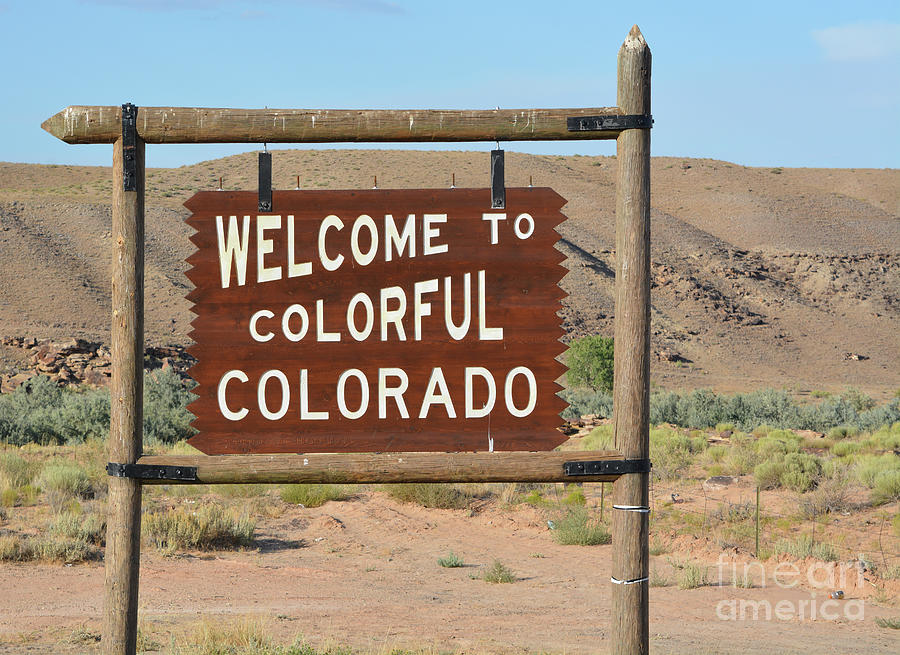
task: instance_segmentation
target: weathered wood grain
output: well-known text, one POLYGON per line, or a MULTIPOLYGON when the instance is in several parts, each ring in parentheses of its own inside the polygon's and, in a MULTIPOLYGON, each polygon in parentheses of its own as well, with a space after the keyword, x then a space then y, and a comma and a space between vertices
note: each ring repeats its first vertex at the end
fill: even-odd
MULTIPOLYGON (((583 452, 559 452, 369 453, 312 453, 308 454, 184 456, 166 455, 142 457, 138 463, 152 465, 197 466, 198 484, 266 483, 323 483, 482 482, 589 482, 614 481, 617 475, 589 476, 565 476, 562 464, 572 461, 622 460, 618 451, 587 451, 583 452)), ((144 484, 171 484, 165 481, 148 480, 144 484)))
MULTIPOLYGON (((650 229, 650 129, 625 130, 617 139, 616 261, 614 420, 616 447, 628 458, 643 459, 649 457, 650 229)), ((646 655, 649 651, 649 582, 634 584, 612 584, 612 648, 616 655, 646 655)), ((651 53, 639 29, 635 24, 619 51, 618 68, 618 104, 627 114, 650 114, 651 53)), ((649 514, 629 511, 614 511, 612 576, 619 580, 636 580, 649 575, 648 535, 649 531, 649 514)), ((613 503, 624 506, 649 506, 648 473, 621 476, 613 485, 613 503)))
MULTIPOLYGON (((621 113, 617 107, 553 109, 441 110, 345 110, 323 109, 254 109, 163 107, 139 107, 138 112, 138 135, 147 143, 263 143, 394 142, 430 142, 581 140, 615 139, 620 130, 568 132, 566 118, 572 116, 615 115, 621 113)), ((121 108, 117 106, 74 106, 66 108, 44 121, 41 128, 69 144, 112 143, 121 135, 121 108)))
MULTIPOLYGON (((123 150, 121 136, 114 144, 113 169, 112 239, 113 244, 111 357, 109 462, 133 463, 142 455, 143 324, 144 264, 144 190, 145 174, 144 143, 138 138, 136 146, 136 191, 123 191, 123 150)), ((132 479, 109 477, 107 534, 105 555, 106 577, 102 647, 104 655, 134 655, 136 647, 141 521, 141 482, 132 479)))

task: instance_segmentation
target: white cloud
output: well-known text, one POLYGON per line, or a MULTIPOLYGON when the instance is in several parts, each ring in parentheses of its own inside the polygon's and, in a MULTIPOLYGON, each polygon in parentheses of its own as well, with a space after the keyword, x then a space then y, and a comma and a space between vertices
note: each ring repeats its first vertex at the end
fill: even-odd
POLYGON ((827 59, 838 61, 853 61, 883 59, 900 54, 900 24, 880 21, 864 21, 812 31, 812 36, 822 48, 827 59))

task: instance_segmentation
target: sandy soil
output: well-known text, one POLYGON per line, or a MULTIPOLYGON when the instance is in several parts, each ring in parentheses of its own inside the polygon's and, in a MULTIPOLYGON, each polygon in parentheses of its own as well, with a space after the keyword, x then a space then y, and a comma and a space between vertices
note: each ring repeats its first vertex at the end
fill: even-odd
MULTIPOLYGON (((257 550, 164 557, 146 546, 141 560, 141 630, 162 645, 186 632, 204 616, 230 624, 245 616, 262 620, 275 637, 288 641, 301 634, 313 643, 337 643, 382 653, 394 648, 433 648, 440 651, 589 653, 606 651, 609 639, 611 546, 585 547, 556 545, 541 512, 526 505, 510 510, 491 505, 470 510, 431 510, 396 502, 383 494, 369 492, 316 509, 290 508, 280 515, 260 521, 257 550), (520 580, 511 584, 489 584, 480 579, 481 571, 498 559, 514 570, 520 580), (467 563, 463 568, 443 569, 435 561, 452 550, 467 563)), ((719 587, 718 552, 703 540, 678 538, 672 543, 673 552, 653 558, 653 568, 664 568, 668 559, 693 558, 708 563, 711 586, 685 591, 673 586, 651 588, 651 640, 654 653, 897 653, 900 642, 898 632, 876 627, 874 617, 895 615, 898 611, 873 600, 869 584, 857 578, 853 568, 842 564, 834 571, 844 571, 845 599, 824 608, 838 619, 810 618, 811 602, 822 604, 832 587, 812 588, 806 580, 792 590, 779 587, 771 577, 776 562, 767 563, 768 579, 757 574, 753 589, 730 586, 731 557, 742 564, 748 558, 728 553, 719 587), (730 620, 729 600, 788 602, 785 618, 730 620), (796 618, 802 600, 806 618, 796 618), (860 607, 865 620, 854 620, 860 607)), ((93 651, 96 645, 73 644, 73 633, 99 633, 104 569, 97 563, 77 566, 3 565, 0 569, 0 653, 53 653, 93 651)))

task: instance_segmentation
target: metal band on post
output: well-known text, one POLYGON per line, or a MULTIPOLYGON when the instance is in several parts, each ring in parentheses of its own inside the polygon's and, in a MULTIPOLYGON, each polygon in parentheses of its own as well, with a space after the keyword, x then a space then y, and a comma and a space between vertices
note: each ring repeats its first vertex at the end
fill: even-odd
POLYGON ((137 158, 136 154, 137 140, 137 133, 136 120, 138 107, 130 103, 124 103, 122 107, 122 115, 121 119, 122 127, 123 155, 123 191, 137 191, 137 158))
POLYGON ((108 462, 106 468, 108 476, 144 480, 167 480, 183 482, 197 481, 197 468, 189 466, 155 465, 137 464, 127 464, 108 462))
POLYGON ((620 580, 616 578, 611 576, 610 581, 615 584, 624 585, 628 585, 637 584, 649 581, 649 576, 628 580, 620 580))
POLYGON ((644 114, 632 114, 628 115, 619 115, 567 117, 567 131, 572 132, 598 131, 605 130, 648 129, 653 127, 654 121, 652 115, 644 114))
POLYGON ((649 473, 652 465, 650 459, 625 459, 621 460, 576 461, 564 462, 564 471, 567 476, 600 475, 621 475, 637 473, 649 473))

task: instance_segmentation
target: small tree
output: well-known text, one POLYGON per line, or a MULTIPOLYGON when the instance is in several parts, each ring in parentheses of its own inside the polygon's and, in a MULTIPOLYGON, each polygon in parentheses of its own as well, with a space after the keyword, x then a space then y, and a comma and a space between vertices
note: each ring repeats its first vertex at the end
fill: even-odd
POLYGON ((614 349, 613 338, 604 337, 600 335, 596 335, 573 340, 570 344, 567 354, 567 361, 569 369, 567 378, 570 385, 578 387, 588 387, 596 391, 610 393, 613 388, 614 364, 614 349))

